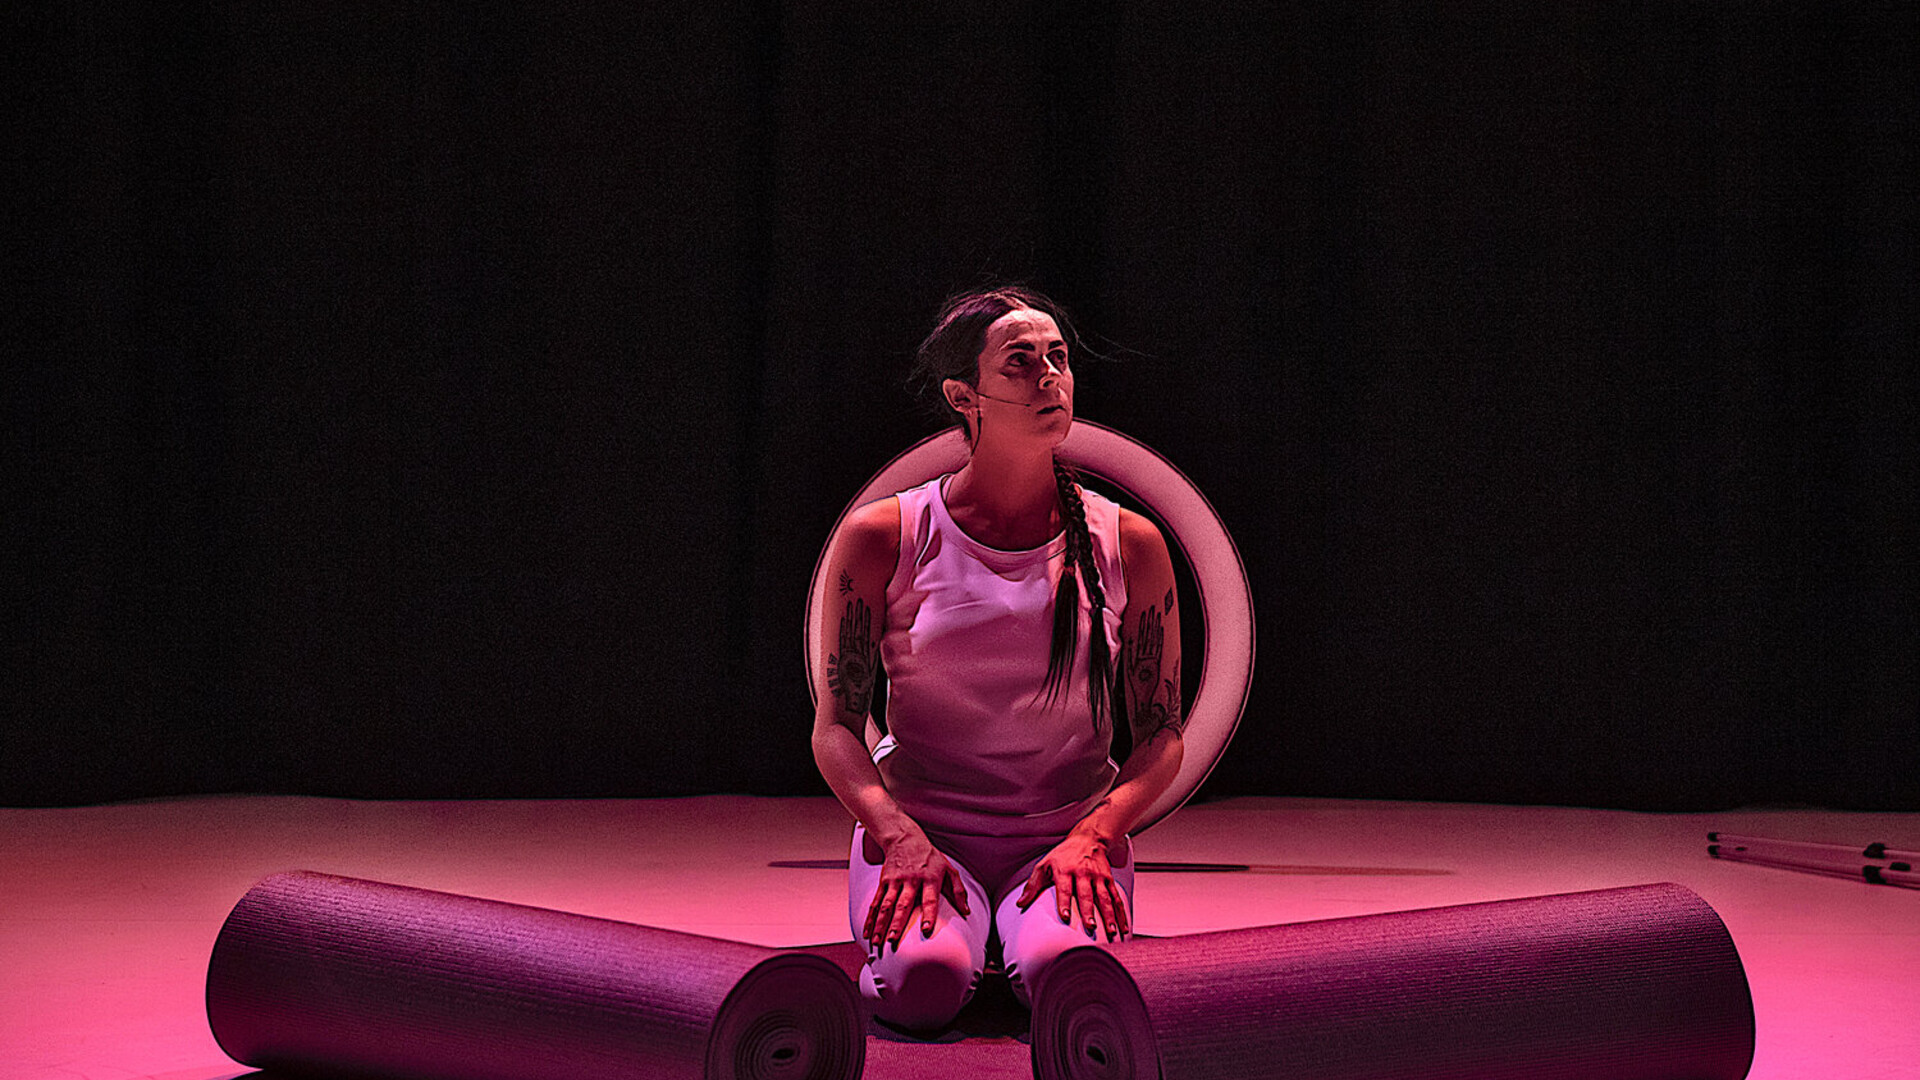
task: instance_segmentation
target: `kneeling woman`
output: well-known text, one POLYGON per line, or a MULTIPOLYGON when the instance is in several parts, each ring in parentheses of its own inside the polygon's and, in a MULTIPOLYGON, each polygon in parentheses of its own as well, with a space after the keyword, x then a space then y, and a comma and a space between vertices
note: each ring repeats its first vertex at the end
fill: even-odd
POLYGON ((853 933, 869 947, 860 987, 880 1019, 911 1031, 937 1028, 951 1021, 974 991, 995 938, 1016 994, 1026 1004, 1052 958, 1102 932, 1109 941, 1129 935, 1133 876, 1129 832, 1178 772, 1182 752, 1178 612, 1169 549, 1153 523, 1080 486, 1053 454, 1073 423, 1072 327, 1054 304, 1034 292, 1009 287, 950 300, 918 354, 918 372, 955 413, 971 452, 959 471, 855 509, 840 530, 823 577, 830 595, 820 609, 813 753, 824 778, 856 819, 850 860, 849 911, 853 933), (863 738, 877 670, 888 673, 887 735, 870 754, 863 738), (1110 756, 1115 721, 1129 724, 1132 751, 1118 768, 1110 756))

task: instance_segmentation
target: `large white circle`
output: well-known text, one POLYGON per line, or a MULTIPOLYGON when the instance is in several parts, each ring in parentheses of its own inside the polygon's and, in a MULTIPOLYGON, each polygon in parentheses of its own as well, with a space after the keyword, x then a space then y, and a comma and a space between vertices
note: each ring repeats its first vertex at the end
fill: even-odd
MULTIPOLYGON (((1243 713, 1252 677, 1255 638, 1250 584, 1238 550, 1212 506, 1184 474, 1153 450, 1114 429, 1085 420, 1076 420, 1056 452, 1063 461, 1135 498, 1163 522, 1191 568, 1200 601, 1200 616, 1206 644, 1199 682, 1189 705, 1182 766, 1174 781, 1150 807, 1134 831, 1136 836, 1181 806, 1211 773, 1232 737, 1243 713)), ((959 469, 967 459, 966 444, 956 428, 917 442, 882 468, 850 502, 834 525, 834 534, 854 508, 959 469)), ((834 537, 831 533, 816 564, 810 589, 804 643, 810 694, 815 692, 818 672, 814 670, 816 612, 824 599, 826 558, 834 537)), ((870 749, 880 736, 870 717, 866 736, 870 749)))

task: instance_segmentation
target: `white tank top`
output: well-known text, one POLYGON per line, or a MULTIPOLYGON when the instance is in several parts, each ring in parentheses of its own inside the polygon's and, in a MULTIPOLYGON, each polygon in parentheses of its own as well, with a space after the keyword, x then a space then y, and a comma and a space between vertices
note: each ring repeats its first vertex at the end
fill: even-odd
MULTIPOLYGON (((964 533, 951 518, 943 498, 951 473, 900 494, 901 538, 899 559, 889 584, 881 656, 888 678, 887 733, 873 754, 888 791, 909 815, 929 830, 980 836, 1061 836, 1070 830, 1108 792, 1118 771, 1110 758, 1110 723, 1095 732, 1087 699, 1090 601, 1081 589, 1079 642, 1066 691, 1049 704, 1044 688, 1052 626, 1052 603, 1067 554, 1064 533, 1042 548, 1011 552, 990 548, 964 533)), ((1127 596, 1119 553, 1119 507, 1104 497, 1083 489, 1087 518, 1106 602, 1103 630, 1116 666, 1119 661, 1119 627, 1127 596)))

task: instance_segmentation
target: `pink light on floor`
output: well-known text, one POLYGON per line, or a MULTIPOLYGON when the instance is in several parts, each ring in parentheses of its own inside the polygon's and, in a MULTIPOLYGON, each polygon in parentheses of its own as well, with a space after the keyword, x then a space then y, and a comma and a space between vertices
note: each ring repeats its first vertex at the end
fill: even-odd
MULTIPOLYGON (((223 1080, 252 1073, 223 1054, 207 1025, 204 999, 210 950, 234 902, 265 875, 299 866, 773 946, 813 945, 845 940, 845 879, 840 872, 771 865, 844 859, 850 822, 834 800, 725 797, 655 800, 376 803, 288 797, 195 798, 84 808, 0 811, 0 1080, 223 1080)), ((1564 808, 1238 798, 1186 807, 1137 843, 1141 862, 1248 864, 1283 870, 1239 873, 1142 873, 1135 908, 1140 931, 1161 937, 1673 880, 1700 894, 1722 918, 1747 969, 1757 1041, 1750 1080, 1914 1080, 1920 1067, 1920 891, 1712 859, 1703 851, 1708 830, 1812 841, 1877 840, 1907 851, 1920 846, 1920 815, 1756 810, 1678 816, 1564 808)), ((1017 1025, 951 1032, 942 1043, 868 1037, 867 1077, 999 1080, 1033 1075, 1017 1025)))

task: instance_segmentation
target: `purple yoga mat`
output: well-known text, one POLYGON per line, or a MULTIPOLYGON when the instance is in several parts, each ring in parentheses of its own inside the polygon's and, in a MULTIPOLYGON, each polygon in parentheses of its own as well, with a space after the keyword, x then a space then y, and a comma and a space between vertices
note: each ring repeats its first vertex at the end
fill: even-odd
POLYGON ((1660 884, 1074 948, 1055 961, 1037 995, 1030 1043, 1037 1080, 1279 1080, 1742 1080, 1751 1065, 1754 1042, 1753 1010, 1744 971, 1730 937, 1715 912, 1694 893, 1678 885, 1660 884))
POLYGON ((501 1080, 631 1078, 730 1080, 852 1080, 863 1070, 866 1042, 857 993, 843 970, 821 957, 519 905, 309 872, 270 876, 248 892, 229 916, 212 950, 207 987, 208 1021, 221 1048, 242 1064, 297 1073, 432 1080, 501 1080))

